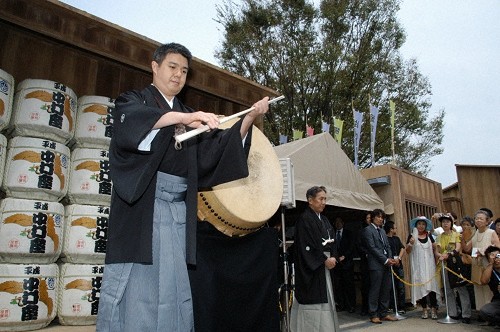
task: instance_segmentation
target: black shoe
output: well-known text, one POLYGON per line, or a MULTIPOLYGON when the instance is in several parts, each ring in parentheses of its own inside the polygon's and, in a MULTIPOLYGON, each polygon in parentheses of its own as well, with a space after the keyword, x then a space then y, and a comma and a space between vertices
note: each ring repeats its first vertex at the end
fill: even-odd
POLYGON ((459 317, 455 316, 450 316, 451 319, 455 320, 459 320, 459 317))
POLYGON ((463 318, 462 321, 462 323, 466 324, 470 324, 471 322, 470 318, 463 318))

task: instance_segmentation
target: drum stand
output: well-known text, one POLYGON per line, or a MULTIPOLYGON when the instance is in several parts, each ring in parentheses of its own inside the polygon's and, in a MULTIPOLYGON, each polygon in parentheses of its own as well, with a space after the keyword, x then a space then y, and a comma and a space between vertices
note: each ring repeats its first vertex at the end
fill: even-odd
POLYGON ((446 308, 446 314, 447 314, 445 318, 438 320, 438 323, 449 324, 453 324, 460 323, 459 321, 452 319, 449 315, 448 305, 447 296, 446 284, 445 275, 445 261, 443 261, 441 262, 442 268, 442 276, 444 293, 446 308))
POLYGON ((391 275, 393 292, 395 309, 395 313, 394 317, 398 319, 399 320, 403 320, 407 318, 407 317, 400 315, 398 311, 397 300, 395 284, 394 277, 394 273, 392 265, 390 268, 391 270, 391 275))
POLYGON ((290 290, 288 282, 289 275, 288 274, 288 257, 286 245, 285 219, 285 215, 284 211, 285 207, 282 207, 281 216, 282 245, 283 259, 284 283, 282 287, 284 290, 284 300, 285 314, 282 318, 282 332, 289 332, 290 330, 289 322, 290 322, 289 298, 290 294, 290 290))

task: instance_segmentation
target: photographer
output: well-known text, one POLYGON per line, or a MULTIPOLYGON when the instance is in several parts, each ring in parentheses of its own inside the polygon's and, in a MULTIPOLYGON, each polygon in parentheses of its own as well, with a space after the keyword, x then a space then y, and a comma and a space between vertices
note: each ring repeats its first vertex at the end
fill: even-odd
POLYGON ((493 293, 493 297, 490 303, 485 304, 480 310, 480 316, 490 324, 500 326, 500 248, 493 246, 489 246, 485 251, 485 255, 488 259, 488 263, 481 276, 481 282, 488 285, 493 293))

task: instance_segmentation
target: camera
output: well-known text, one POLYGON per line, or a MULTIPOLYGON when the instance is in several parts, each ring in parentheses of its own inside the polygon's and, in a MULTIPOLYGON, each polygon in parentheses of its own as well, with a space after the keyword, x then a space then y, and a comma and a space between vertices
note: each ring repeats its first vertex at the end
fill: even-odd
POLYGON ((500 259, 500 253, 497 253, 496 256, 497 259, 500 259))

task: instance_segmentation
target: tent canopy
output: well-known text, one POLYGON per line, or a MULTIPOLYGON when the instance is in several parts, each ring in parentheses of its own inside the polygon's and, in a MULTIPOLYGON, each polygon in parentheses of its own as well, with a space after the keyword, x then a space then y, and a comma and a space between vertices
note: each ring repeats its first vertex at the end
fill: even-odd
POLYGON ((295 194, 297 200, 306 201, 306 191, 313 186, 325 186, 327 190, 327 205, 367 211, 378 208, 383 209, 385 204, 376 193, 329 133, 323 133, 274 147, 275 151, 279 158, 290 158, 293 165, 295 194))

